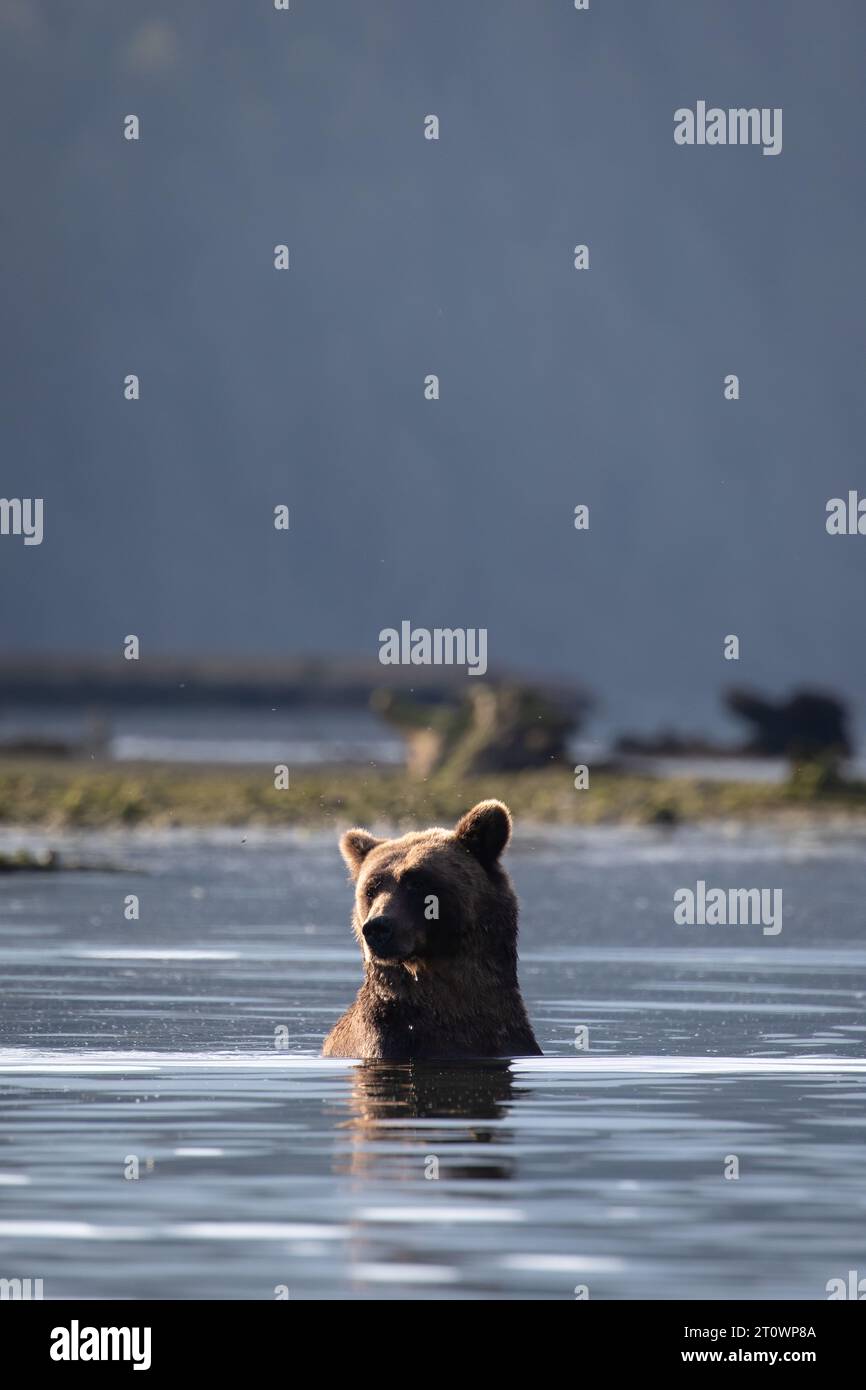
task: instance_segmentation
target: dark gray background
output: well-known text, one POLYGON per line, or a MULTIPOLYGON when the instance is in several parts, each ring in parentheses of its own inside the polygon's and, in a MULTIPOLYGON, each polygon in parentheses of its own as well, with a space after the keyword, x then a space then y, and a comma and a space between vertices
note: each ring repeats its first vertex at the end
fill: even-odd
POLYGON ((294 0, 287 15, 263 1, 0 0, 2 189, 2 495, 45 497, 44 545, 0 539, 2 649, 20 652, 112 652, 133 631, 147 653, 376 654, 378 629, 399 623, 488 627, 491 662, 582 677, 629 723, 710 719, 721 685, 732 680, 781 692, 796 681, 835 688, 859 702, 866 672, 863 626, 865 539, 825 535, 826 499, 866 484, 863 457, 864 372, 863 7, 854 0, 597 0, 582 14, 567 0, 294 0), (752 148, 675 147, 673 110, 701 99, 723 106, 782 106, 784 150, 773 159, 752 148), (720 657, 726 632, 742 638, 738 668, 720 657), (276 502, 292 507, 290 535, 271 529, 276 502), (122 400, 125 373, 141 374, 142 401, 122 400), (291 245, 292 271, 272 270, 273 245, 291 245), (591 271, 572 270, 574 243, 590 244, 591 271), (575 503, 591 505, 591 531, 572 530, 575 503), (442 400, 423 401, 425 373, 441 375, 442 400), (721 397, 726 372, 741 376, 739 404, 721 397), (140 143, 121 138, 127 112, 141 116, 140 143), (427 112, 443 122, 438 144, 422 139, 427 112))

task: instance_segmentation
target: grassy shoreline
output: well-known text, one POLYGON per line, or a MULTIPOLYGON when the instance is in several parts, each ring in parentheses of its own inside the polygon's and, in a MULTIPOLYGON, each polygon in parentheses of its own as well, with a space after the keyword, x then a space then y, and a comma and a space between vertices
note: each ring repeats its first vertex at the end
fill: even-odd
POLYGON ((0 764, 0 826, 37 826, 51 829, 242 825, 323 827, 355 824, 424 825, 451 822, 476 801, 495 796, 506 801, 519 821, 565 825, 693 823, 710 820, 822 820, 838 818, 866 821, 866 783, 845 783, 829 787, 807 779, 783 785, 707 781, 692 777, 665 779, 613 771, 592 772, 590 789, 576 791, 569 767, 458 780, 435 777, 421 783, 399 770, 331 768, 292 773, 289 790, 274 790, 272 769, 264 767, 134 764, 16 762, 0 764))

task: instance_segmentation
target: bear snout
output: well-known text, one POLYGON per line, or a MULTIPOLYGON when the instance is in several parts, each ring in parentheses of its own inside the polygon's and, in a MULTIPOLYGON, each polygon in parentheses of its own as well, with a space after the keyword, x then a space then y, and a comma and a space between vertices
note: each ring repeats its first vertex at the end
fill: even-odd
POLYGON ((411 954, 414 944, 414 934, 405 930, 395 918, 381 915, 369 919, 362 928, 363 937, 373 955, 381 959, 404 959, 411 954))

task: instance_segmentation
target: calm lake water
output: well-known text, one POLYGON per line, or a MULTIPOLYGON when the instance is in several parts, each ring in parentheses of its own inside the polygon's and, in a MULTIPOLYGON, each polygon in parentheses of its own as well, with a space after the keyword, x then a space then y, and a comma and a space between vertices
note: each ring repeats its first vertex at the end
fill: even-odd
MULTIPOLYGON (((282 1286, 292 1298, 573 1299, 579 1285, 593 1298, 824 1298, 827 1280, 866 1270, 866 839, 852 831, 765 833, 751 830, 525 831, 507 855, 522 902, 521 982, 546 1057, 514 1062, 419 1068, 356 1065, 317 1058, 323 1036, 360 982, 360 962, 347 928, 351 897, 332 835, 238 831, 49 838, 68 855, 121 870, 7 875, 0 879, 0 959, 4 980, 0 1039, 0 1277, 43 1278, 46 1297, 271 1299, 282 1286), (714 887, 763 887, 783 890, 783 932, 765 937, 759 927, 684 927, 673 922, 673 893, 701 878, 714 887), (140 897, 140 920, 124 920, 124 897, 140 897), (589 1051, 575 1048, 575 1029, 589 1029, 589 1051)), ((49 841, 5 831, 0 848, 49 841)))

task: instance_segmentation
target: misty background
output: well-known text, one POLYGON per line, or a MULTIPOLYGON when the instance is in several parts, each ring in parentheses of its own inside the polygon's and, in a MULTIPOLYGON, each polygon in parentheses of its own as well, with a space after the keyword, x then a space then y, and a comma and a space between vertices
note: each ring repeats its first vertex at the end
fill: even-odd
POLYGON ((736 683, 780 695, 799 683, 838 691, 864 718, 864 539, 825 534, 826 500, 866 486, 864 463, 864 227, 862 58, 866 11, 853 0, 640 0, 596 0, 582 13, 568 0, 294 0, 286 14, 264 1, 0 0, 2 207, 2 495, 45 498, 44 544, 0 538, 0 641, 3 655, 121 655, 124 635, 135 632, 147 657, 375 657, 383 626, 487 627, 491 666, 576 679, 598 692, 608 718, 633 728, 719 726, 721 688, 736 683), (701 99, 718 106, 783 107, 783 150, 675 147, 673 111, 701 99), (722 660, 725 634, 740 636, 740 662, 722 660), (290 246, 291 271, 273 270, 273 247, 290 246), (290 506, 291 531, 273 530, 273 507, 290 506), (126 374, 140 375, 141 401, 123 400, 126 374), (740 401, 723 400, 725 374, 740 376, 740 401), (126 114, 140 116, 141 140, 122 138, 126 114), (590 531, 573 530, 576 504, 590 506, 590 531), (589 245, 590 270, 573 270, 575 244, 589 245), (422 138, 426 114, 441 119, 439 142, 422 138), (424 400, 426 374, 440 376, 441 400, 424 400))

